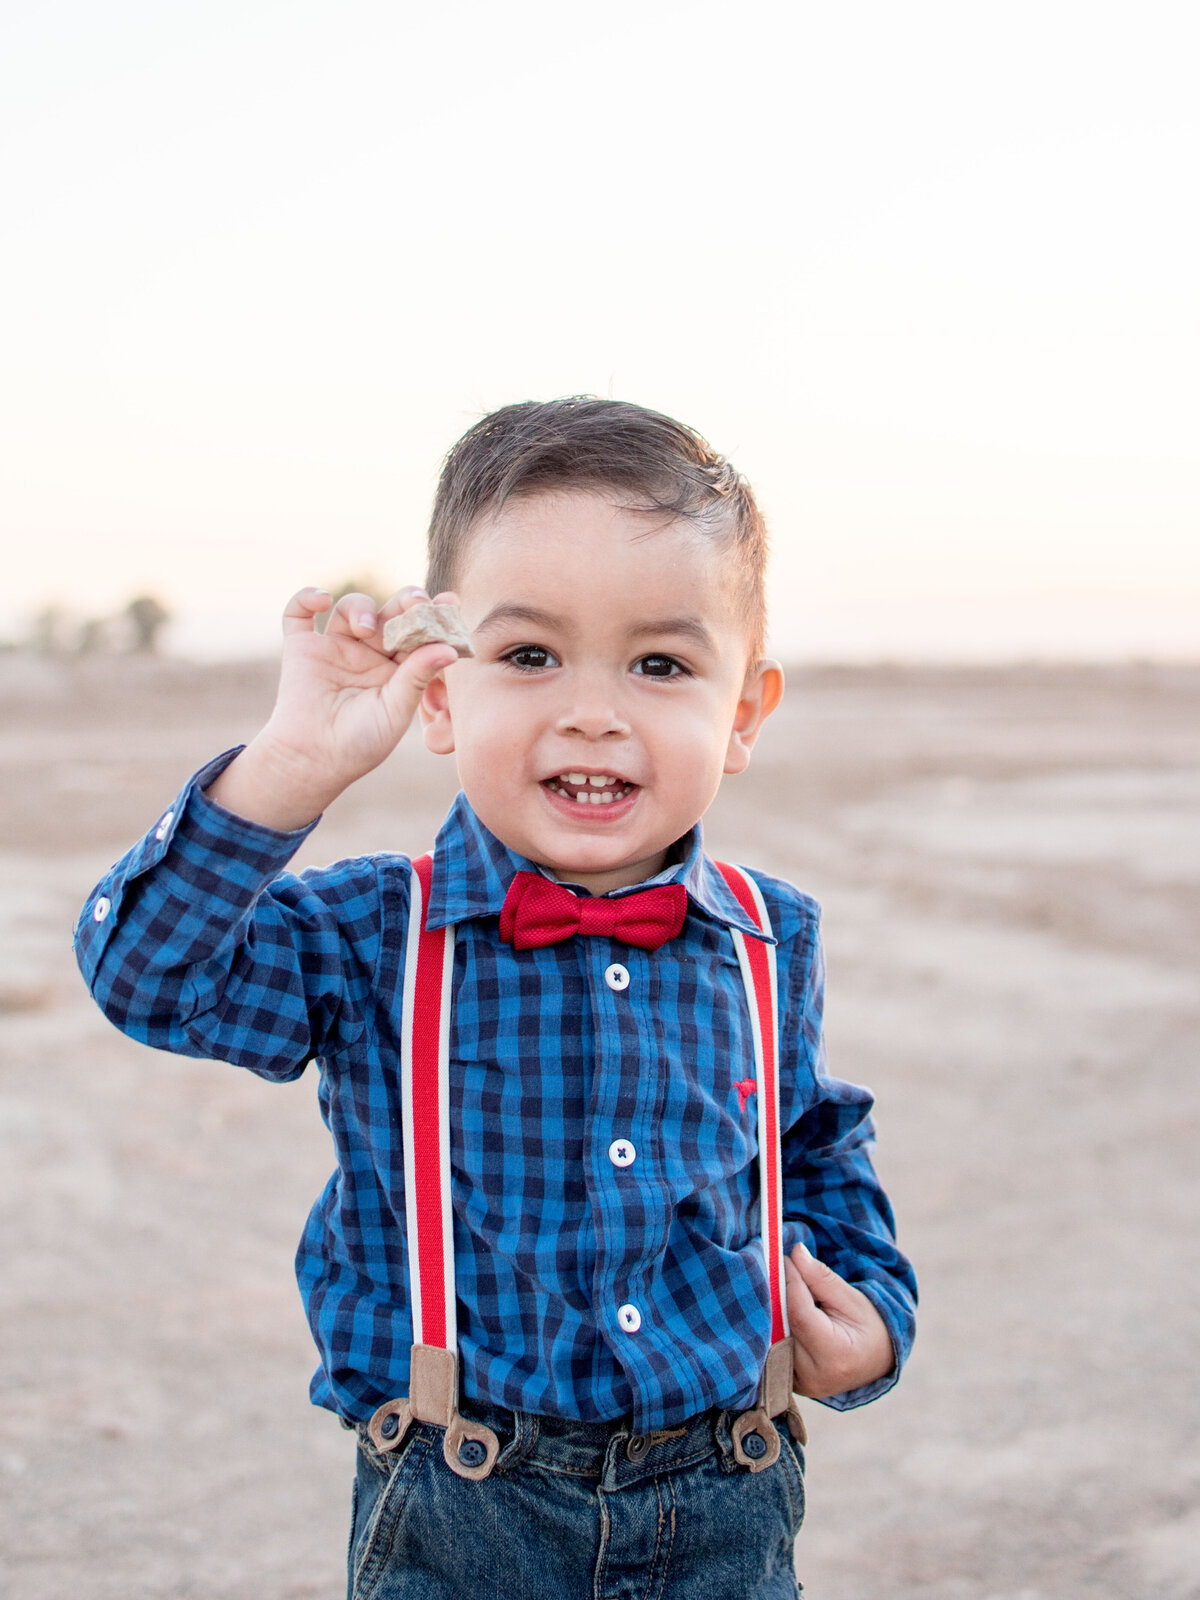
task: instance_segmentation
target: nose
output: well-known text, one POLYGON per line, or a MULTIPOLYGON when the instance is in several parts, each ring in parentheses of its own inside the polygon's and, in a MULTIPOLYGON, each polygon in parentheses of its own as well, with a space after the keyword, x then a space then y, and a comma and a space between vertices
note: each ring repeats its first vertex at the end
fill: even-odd
POLYGON ((582 738, 591 741, 627 739, 632 732, 629 723, 613 700, 611 693, 605 694, 599 685, 589 687, 578 683, 574 693, 556 721, 556 731, 560 736, 582 738))

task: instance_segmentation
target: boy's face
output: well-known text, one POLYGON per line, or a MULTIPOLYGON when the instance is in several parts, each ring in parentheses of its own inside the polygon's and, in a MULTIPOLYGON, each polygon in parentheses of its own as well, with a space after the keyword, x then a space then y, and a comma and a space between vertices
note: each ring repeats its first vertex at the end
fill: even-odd
POLYGON ((747 626, 738 613, 736 576, 720 546, 685 523, 619 507, 604 493, 570 490, 516 500, 472 530, 456 590, 477 657, 459 662, 427 690, 422 706, 426 744, 437 753, 456 753, 462 787, 480 819, 502 842, 563 878, 598 892, 639 882, 662 869, 669 847, 700 818, 714 798, 723 773, 743 770, 762 721, 779 701, 783 676, 775 663, 751 664, 747 626))

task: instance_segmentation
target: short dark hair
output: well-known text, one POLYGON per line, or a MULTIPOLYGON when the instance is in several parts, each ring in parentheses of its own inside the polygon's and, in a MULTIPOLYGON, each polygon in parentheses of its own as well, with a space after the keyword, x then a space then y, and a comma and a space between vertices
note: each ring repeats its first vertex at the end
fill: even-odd
POLYGON ((765 632, 766 527, 748 483, 696 430, 653 410, 630 403, 587 396, 572 396, 544 402, 525 401, 500 408, 473 425, 447 453, 439 480, 428 535, 427 588, 431 594, 454 587, 472 528, 485 513, 497 513, 509 499, 567 488, 616 490, 634 495, 637 508, 684 519, 720 541, 735 561, 741 578, 741 602, 755 661, 762 655, 765 632))

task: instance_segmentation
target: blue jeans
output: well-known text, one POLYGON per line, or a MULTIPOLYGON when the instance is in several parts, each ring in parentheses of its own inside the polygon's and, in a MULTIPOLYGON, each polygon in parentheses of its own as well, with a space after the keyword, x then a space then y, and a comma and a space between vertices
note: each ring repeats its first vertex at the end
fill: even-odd
POLYGON ((780 1418, 781 1457, 764 1472, 752 1473, 733 1458, 729 1413, 709 1411, 670 1435, 631 1439, 627 1422, 581 1424, 467 1402, 463 1411, 492 1427, 500 1439, 501 1453, 490 1477, 478 1482, 461 1479, 443 1461, 441 1429, 413 1422, 399 1450, 380 1455, 360 1428, 349 1561, 348 1600, 743 1600, 794 1600, 799 1592, 793 1569, 793 1543, 804 1513, 803 1453, 780 1418))

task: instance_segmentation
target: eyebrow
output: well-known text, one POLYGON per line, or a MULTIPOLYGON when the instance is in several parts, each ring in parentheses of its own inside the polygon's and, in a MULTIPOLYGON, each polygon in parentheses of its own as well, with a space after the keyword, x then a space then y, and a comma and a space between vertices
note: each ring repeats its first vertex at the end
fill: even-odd
MULTIPOLYGON (((715 640, 710 630, 700 618, 688 614, 674 617, 636 621, 627 630, 627 636, 632 640, 649 637, 680 636, 691 639, 702 648, 712 652, 716 650, 715 640)), ((518 622, 569 634, 575 630, 567 619, 537 607, 517 602, 502 602, 491 609, 477 626, 475 631, 518 622)))
POLYGON ((525 622, 537 627, 568 631, 568 626, 564 619, 536 607, 513 602, 498 604, 489 611, 477 626, 476 631, 506 623, 525 622))
POLYGON ((714 638, 710 630, 699 617, 684 615, 636 623, 628 630, 630 638, 665 635, 683 636, 691 639, 708 651, 715 651, 716 647, 714 638))

